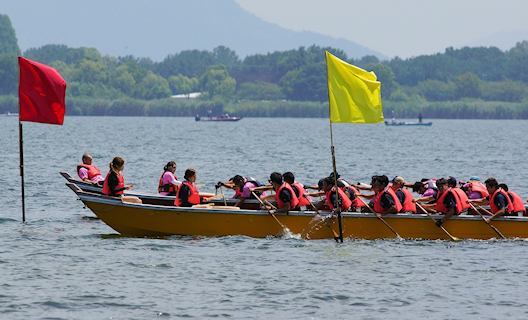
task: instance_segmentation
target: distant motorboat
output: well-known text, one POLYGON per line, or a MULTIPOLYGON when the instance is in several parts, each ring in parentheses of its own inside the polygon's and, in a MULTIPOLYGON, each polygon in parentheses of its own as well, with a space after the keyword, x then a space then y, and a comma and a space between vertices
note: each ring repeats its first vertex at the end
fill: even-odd
POLYGON ((3 116, 19 116, 19 113, 14 113, 9 112, 1 114, 3 116))
POLYGON ((233 122, 234 121, 238 121, 242 119, 242 117, 232 116, 229 115, 229 114, 225 114, 223 115, 213 116, 201 117, 200 115, 196 115, 195 117, 195 121, 229 121, 233 122))
POLYGON ((389 121, 385 121, 385 125, 390 126, 431 126, 432 124, 432 122, 419 122, 421 121, 416 122, 398 121, 394 119, 393 119, 389 121))

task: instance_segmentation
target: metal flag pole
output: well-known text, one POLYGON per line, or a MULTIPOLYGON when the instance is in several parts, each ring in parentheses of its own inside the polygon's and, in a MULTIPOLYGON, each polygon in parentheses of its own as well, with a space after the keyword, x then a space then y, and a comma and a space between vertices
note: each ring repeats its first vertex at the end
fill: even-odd
POLYGON ((22 205, 22 221, 25 222, 25 198, 24 177, 24 168, 23 147, 23 126, 21 121, 19 121, 19 144, 20 166, 21 185, 22 205))
POLYGON ((332 162, 334 178, 334 185, 336 196, 336 203, 335 207, 337 210, 338 223, 339 235, 339 240, 342 244, 343 240, 343 234, 341 209, 339 206, 339 193, 337 189, 338 188, 337 179, 337 175, 335 155, 335 149, 333 141, 333 130, 331 118, 330 97, 329 87, 328 80, 328 63, 327 58, 325 53, 325 60, 327 67, 327 93, 328 97, 329 115, 330 132, 331 150, 332 162))

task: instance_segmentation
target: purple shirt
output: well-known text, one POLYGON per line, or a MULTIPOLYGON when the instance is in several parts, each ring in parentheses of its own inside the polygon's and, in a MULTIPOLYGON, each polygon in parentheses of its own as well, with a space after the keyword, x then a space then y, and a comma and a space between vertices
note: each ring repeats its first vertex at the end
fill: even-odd
POLYGON ((430 188, 428 189, 424 192, 422 196, 425 197, 436 197, 437 193, 437 190, 433 189, 434 188, 430 188))
MULTIPOLYGON (((174 185, 178 185, 178 187, 181 183, 182 182, 178 181, 173 173, 169 171, 165 171, 162 177, 162 185, 172 184, 174 185)), ((168 192, 161 192, 158 194, 163 195, 167 195, 170 193, 168 192)))

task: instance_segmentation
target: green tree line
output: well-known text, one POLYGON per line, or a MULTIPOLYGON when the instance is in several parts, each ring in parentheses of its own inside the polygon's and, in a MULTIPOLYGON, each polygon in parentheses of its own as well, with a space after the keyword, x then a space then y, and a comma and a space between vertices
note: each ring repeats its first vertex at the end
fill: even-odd
MULTIPOLYGON (((474 117, 527 117, 525 110, 528 106, 528 41, 524 41, 505 51, 493 47, 447 48, 445 52, 406 59, 395 58, 384 62, 373 56, 351 59, 340 49, 315 46, 248 56, 241 58, 230 48, 219 46, 211 50, 187 50, 169 55, 161 61, 130 56, 118 57, 103 55, 95 48, 73 48, 58 44, 52 44, 26 50, 23 56, 56 67, 68 83, 67 97, 69 114, 118 115, 121 109, 125 115, 191 115, 208 110, 236 112, 242 115, 267 116, 325 116, 327 108, 326 70, 324 56, 325 49, 355 65, 375 72, 382 83, 382 95, 386 111, 397 111, 400 116, 412 116, 421 111, 425 116, 474 117), (201 91, 200 99, 174 99, 170 96, 201 91)), ((0 15, 0 95, 7 96, 0 100, 0 111, 16 111, 16 105, 8 106, 17 90, 17 55, 21 54, 14 31, 8 16, 0 15)))

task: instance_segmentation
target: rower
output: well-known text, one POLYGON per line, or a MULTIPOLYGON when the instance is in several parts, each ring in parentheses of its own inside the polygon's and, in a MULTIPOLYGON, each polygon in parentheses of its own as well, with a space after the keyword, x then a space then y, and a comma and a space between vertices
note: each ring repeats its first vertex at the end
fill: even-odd
POLYGON ((510 198, 507 192, 500 187, 496 179, 490 176, 485 182, 486 187, 489 194, 490 195, 486 198, 474 200, 472 201, 481 205, 489 204, 492 215, 490 218, 485 218, 488 222, 497 217, 505 215, 509 215, 513 214, 514 210, 513 203, 510 198))
POLYGON ((298 207, 302 210, 304 210, 311 204, 311 200, 306 191, 305 190, 304 185, 296 181, 295 182, 295 177, 293 173, 291 172, 285 172, 283 175, 283 180, 290 185, 293 190, 299 201, 298 207))
POLYGON ((109 165, 109 171, 104 181, 103 185, 102 194, 110 196, 121 196, 124 194, 124 190, 128 190, 132 188, 133 184, 125 185, 123 176, 122 172, 124 169, 125 160, 120 157, 114 157, 112 161, 109 165))
POLYGON ((416 202, 433 202, 436 198, 438 191, 436 184, 436 179, 429 179, 425 178, 420 181, 415 182, 411 187, 413 192, 417 193, 422 196, 414 201, 416 202))
POLYGON ((469 181, 462 186, 461 189, 465 191, 468 196, 469 199, 480 199, 485 198, 489 196, 489 194, 484 184, 480 182, 480 178, 476 176, 469 177, 469 181))
POLYGON ((389 187, 389 178, 385 175, 380 176, 373 176, 371 184, 372 185, 372 189, 375 193, 372 203, 374 212, 379 214, 398 213, 402 210, 402 206, 400 202, 393 189, 389 187))
POLYGON ((200 204, 200 196, 198 188, 195 184, 197 176, 196 170, 191 168, 190 168, 185 171, 184 176, 185 181, 182 182, 177 191, 175 200, 174 205, 181 207, 191 207, 194 205, 200 204))
POLYGON ((501 188, 506 192, 507 192, 513 205, 513 213, 519 215, 517 216, 522 216, 526 215, 526 208, 523 202, 521 197, 516 193, 512 191, 510 191, 507 185, 503 183, 499 184, 500 189, 501 188))
MULTIPOLYGON (((214 186, 218 188, 222 186, 226 187, 235 191, 233 198, 238 200, 234 206, 241 207, 245 200, 250 199, 255 199, 252 190, 257 187, 261 186, 261 183, 254 179, 250 177, 244 177, 240 175, 236 175, 227 182, 228 183, 219 182, 214 186)), ((266 196, 265 192, 256 191, 257 196, 260 195, 266 196)))
POLYGON ((318 203, 317 207, 320 209, 327 207, 334 212, 337 207, 340 212, 349 211, 352 206, 352 202, 350 199, 342 189, 338 187, 337 189, 337 193, 336 195, 335 178, 331 177, 326 177, 328 178, 323 179, 323 190, 325 193, 325 200, 318 203))
POLYGON ((176 161, 170 161, 165 165, 164 170, 159 180, 158 189, 158 194, 166 196, 175 196, 178 188, 181 183, 175 175, 176 167, 176 161))
POLYGON ((448 185, 456 185, 456 179, 451 177, 448 179, 441 178, 436 181, 436 185, 438 189, 438 194, 436 202, 434 206, 429 208, 443 215, 443 217, 435 222, 439 227, 454 215, 458 215, 469 208, 468 199, 464 192, 460 188, 453 188, 448 185))
POLYGON ((82 181, 97 184, 102 186, 104 182, 104 178, 102 176, 100 170, 96 166, 91 163, 93 163, 93 159, 92 155, 88 153, 84 153, 82 157, 82 163, 77 166, 77 172, 79 177, 82 181))
POLYGON ((277 172, 271 173, 269 181, 275 191, 275 199, 278 209, 275 211, 278 213, 288 213, 288 211, 292 210, 298 206, 299 201, 295 193, 289 184, 284 182, 281 174, 277 172))
POLYGON ((397 175, 392 181, 391 188, 395 193, 402 206, 401 213, 405 212, 416 213, 416 205, 414 201, 412 193, 405 187, 406 183, 403 177, 397 175))

